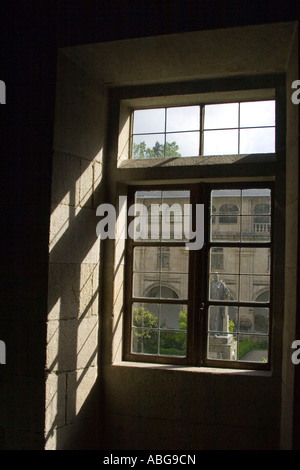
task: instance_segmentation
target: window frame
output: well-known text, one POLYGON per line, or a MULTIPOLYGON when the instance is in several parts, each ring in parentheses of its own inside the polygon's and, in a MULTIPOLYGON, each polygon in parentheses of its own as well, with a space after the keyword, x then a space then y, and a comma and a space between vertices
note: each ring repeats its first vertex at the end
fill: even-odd
MULTIPOLYGON (((269 152, 269 154, 276 154, 276 118, 274 126, 269 125, 245 126, 240 126, 240 107, 241 103, 268 101, 275 101, 275 118, 276 116, 276 100, 275 97, 265 99, 259 98, 245 99, 236 101, 228 102, 219 101, 215 102, 195 102, 194 104, 190 104, 187 106, 195 106, 199 107, 199 129, 187 130, 167 131, 166 125, 167 123, 167 113, 168 109, 180 107, 185 107, 186 105, 174 106, 164 106, 160 107, 156 106, 150 107, 135 107, 130 110, 129 141, 128 150, 128 160, 140 160, 137 158, 133 158, 133 144, 134 136, 139 135, 159 135, 163 136, 164 144, 164 155, 158 158, 166 159, 171 157, 166 157, 166 146, 168 134, 199 133, 199 151, 197 155, 193 155, 177 157, 175 158, 200 158, 204 159, 215 155, 213 154, 204 154, 204 137, 206 132, 223 131, 237 131, 237 142, 238 152, 232 155, 243 155, 244 153, 240 152, 241 130, 250 129, 259 129, 274 128, 275 132, 274 140, 274 152, 269 152), (205 128, 205 107, 211 105, 222 105, 225 104, 238 104, 238 123, 236 127, 205 128), (134 111, 150 110, 154 110, 156 109, 164 109, 164 131, 154 132, 134 133, 134 111)), ((252 155, 261 154, 268 154, 268 152, 256 152, 252 155)), ((217 154, 220 157, 227 154, 217 154)), ((150 158, 146 160, 157 160, 154 158, 150 158)))
MULTIPOLYGON (((272 362, 272 353, 273 337, 272 332, 273 310, 273 277, 272 273, 274 249, 273 231, 274 199, 274 183, 269 181, 257 182, 220 183, 200 182, 187 185, 167 185, 163 184, 152 186, 145 185, 139 186, 129 186, 128 191, 128 206, 134 203, 134 195, 136 191, 145 190, 190 190, 190 202, 194 208, 196 204, 204 203, 205 220, 204 245, 201 250, 189 250, 188 299, 163 300, 164 304, 186 303, 188 308, 187 341, 186 357, 156 355, 135 353, 131 352, 131 333, 132 303, 137 302, 161 303, 161 299, 153 298, 134 298, 133 293, 132 279, 133 269, 133 249, 138 246, 184 246, 186 242, 170 242, 134 241, 128 238, 126 243, 125 262, 124 331, 124 360, 145 363, 184 365, 199 367, 209 367, 239 369, 270 370, 272 362), (249 301, 222 301, 222 305, 244 307, 269 308, 268 355, 268 362, 264 363, 219 359, 212 359, 207 357, 208 320, 208 312, 209 306, 220 305, 220 302, 209 299, 209 254, 212 247, 259 247, 270 248, 270 298, 269 303, 249 301), (210 195, 212 190, 221 189, 248 189, 250 188, 269 188, 271 192, 271 223, 270 242, 234 242, 210 241, 210 195)), ((132 221, 134 217, 128 217, 128 224, 132 221)))
MULTIPOLYGON (((286 160, 286 127, 287 101, 286 78, 284 73, 272 73, 252 76, 200 79, 174 82, 111 87, 108 91, 108 124, 106 138, 106 167, 104 173, 116 186, 116 193, 109 191, 108 200, 115 205, 115 197, 126 196, 133 186, 143 186, 188 184, 198 182, 210 182, 223 183, 248 182, 252 184, 274 182, 273 194, 276 210, 273 214, 274 248, 276 263, 272 263, 274 292, 273 319, 272 331, 277 332, 272 337, 270 361, 269 365, 272 372, 281 374, 281 353, 283 341, 284 309, 283 297, 279 294, 282 288, 282 280, 284 276, 285 250, 285 212, 279 209, 285 206, 286 188, 285 170, 286 160), (130 111, 136 107, 157 107, 173 105, 188 105, 200 102, 209 103, 274 99, 276 103, 276 154, 252 154, 244 156, 212 157, 179 158, 172 162, 152 160, 130 160, 123 155, 128 156, 128 131, 130 111)), ((136 357, 129 359, 124 348, 124 342, 126 326, 126 317, 124 313, 126 302, 126 292, 121 315, 123 333, 121 342, 122 348, 115 351, 120 360, 136 361, 136 357)), ((125 265, 123 280, 127 278, 125 265)), ((227 367, 218 363, 217 368, 227 367)), ((228 367, 234 368, 233 361, 228 367)), ((112 315, 115 309, 112 303, 112 315)), ((113 252, 117 248, 114 243, 113 252)), ((141 365, 146 362, 142 358, 141 365)), ((185 365, 193 365, 192 361, 185 365)))

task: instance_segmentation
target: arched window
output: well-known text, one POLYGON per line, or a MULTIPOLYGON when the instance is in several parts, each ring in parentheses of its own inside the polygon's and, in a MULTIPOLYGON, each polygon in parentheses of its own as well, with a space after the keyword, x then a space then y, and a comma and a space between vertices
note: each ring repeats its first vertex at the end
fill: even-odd
POLYGON ((254 208, 254 223, 267 223, 269 220, 270 209, 270 205, 266 203, 259 203, 261 204, 257 204, 254 208))
POLYGON ((253 221, 254 225, 254 231, 259 232, 266 232, 270 231, 270 205, 266 203, 260 203, 255 206, 253 211, 254 215, 253 221))
POLYGON ((238 207, 234 204, 223 204, 220 209, 219 223, 224 224, 236 224, 237 222, 237 216, 239 212, 239 211, 238 207))
POLYGON ((147 297, 169 298, 170 299, 179 298, 176 292, 171 288, 166 286, 162 286, 158 285, 159 286, 155 286, 150 289, 147 294, 147 297))

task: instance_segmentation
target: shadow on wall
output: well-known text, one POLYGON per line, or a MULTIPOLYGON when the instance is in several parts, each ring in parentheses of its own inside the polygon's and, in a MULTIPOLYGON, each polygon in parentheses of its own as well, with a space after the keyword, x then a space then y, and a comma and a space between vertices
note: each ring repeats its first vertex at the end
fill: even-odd
POLYGON ((99 94, 98 84, 85 76, 72 61, 60 60, 58 70, 54 148, 52 182, 52 209, 50 225, 49 256, 48 315, 47 332, 45 442, 46 449, 96 449, 100 447, 98 421, 100 402, 99 397, 98 358, 99 279, 100 261, 100 242, 96 234, 96 208, 103 197, 102 168, 103 128, 103 117, 104 113, 103 94, 99 94))

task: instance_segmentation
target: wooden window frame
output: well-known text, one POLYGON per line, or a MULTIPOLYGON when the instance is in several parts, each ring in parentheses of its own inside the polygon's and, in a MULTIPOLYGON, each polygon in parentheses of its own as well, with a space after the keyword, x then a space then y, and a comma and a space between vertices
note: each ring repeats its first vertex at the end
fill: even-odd
MULTIPOLYGON (((133 250, 135 246, 185 246, 184 242, 132 241, 129 237, 126 244, 125 267, 125 293, 124 304, 125 308, 124 325, 124 360, 148 363, 187 365, 199 367, 203 366, 236 369, 247 369, 270 370, 272 360, 272 303, 273 281, 272 270, 270 270, 270 302, 221 301, 223 305, 246 307, 269 308, 269 339, 268 362, 264 363, 218 359, 210 359, 207 356, 208 314, 209 306, 220 305, 218 301, 209 300, 208 291, 209 267, 209 255, 211 247, 258 247, 271 248, 271 268, 273 264, 273 223, 271 222, 270 242, 219 242, 210 240, 210 226, 209 222, 210 212, 209 204, 211 191, 218 189, 232 189, 267 188, 271 189, 271 217, 273 222, 274 206, 274 186, 271 181, 263 182, 211 183, 206 182, 181 185, 134 186, 130 187, 128 193, 128 205, 133 204, 135 191, 142 190, 190 190, 190 201, 193 206, 203 203, 205 210, 205 232, 204 245, 202 249, 189 252, 189 272, 188 299, 164 299, 162 303, 160 298, 136 298, 132 296, 133 250), (187 348, 186 357, 161 356, 148 354, 131 353, 131 314, 133 302, 143 302, 147 303, 188 304, 187 348)), ((134 218, 128 218, 129 224, 134 218)))

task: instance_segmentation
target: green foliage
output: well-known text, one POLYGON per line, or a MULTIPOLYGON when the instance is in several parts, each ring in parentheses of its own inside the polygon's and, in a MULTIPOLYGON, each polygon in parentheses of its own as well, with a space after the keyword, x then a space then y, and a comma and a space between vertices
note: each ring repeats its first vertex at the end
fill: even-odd
POLYGON ((133 325, 137 327, 154 328, 158 328, 158 317, 145 308, 141 307, 134 309, 133 316, 133 325))
MULTIPOLYGON (((138 308, 134 309, 133 316, 134 333, 135 348, 135 352, 139 352, 149 354, 157 354, 158 350, 158 338, 159 320, 157 316, 142 306, 138 308)), ((162 324, 160 331, 160 354, 165 355, 177 355, 181 356, 185 355, 186 349, 187 310, 179 313, 179 329, 175 331, 164 329, 162 324)))
POLYGON ((229 320, 229 332, 232 333, 233 333, 234 329, 234 322, 231 320, 229 320))
POLYGON ((139 144, 133 144, 132 158, 137 159, 161 158, 167 157, 168 158, 176 158, 181 157, 181 154, 178 152, 179 148, 175 141, 171 143, 166 142, 165 147, 157 141, 152 149, 148 147, 146 147, 146 143, 144 141, 139 144))
POLYGON ((178 321, 180 325, 180 329, 185 330, 187 330, 187 310, 183 311, 185 312, 180 312, 178 321))
MULTIPOLYGON (((255 350, 266 350, 266 352, 268 348, 268 344, 267 341, 263 340, 259 341, 255 341, 249 338, 246 338, 246 339, 240 342, 238 346, 239 352, 238 357, 239 355, 239 359, 241 359, 249 352, 255 350)), ((262 362, 267 362, 265 358, 262 358, 262 362)))

